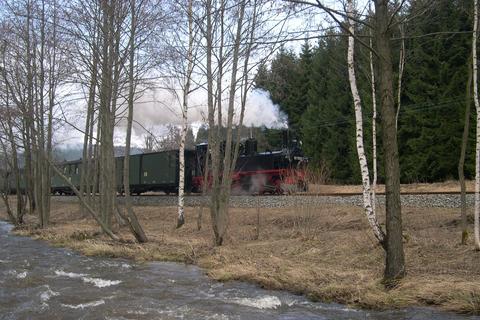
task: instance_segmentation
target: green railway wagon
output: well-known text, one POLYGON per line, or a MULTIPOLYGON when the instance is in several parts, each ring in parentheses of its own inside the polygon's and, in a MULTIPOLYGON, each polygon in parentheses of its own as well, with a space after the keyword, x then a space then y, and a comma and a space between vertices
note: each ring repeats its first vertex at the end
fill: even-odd
MULTIPOLYGON (((62 172, 69 180, 73 185, 79 188, 81 176, 81 160, 72 161, 64 162, 58 165, 58 167, 62 172)), ((70 187, 65 180, 58 175, 54 173, 51 179, 51 185, 52 193, 63 194, 74 194, 70 187)))
POLYGON ((174 150, 175 151, 167 151, 143 154, 140 159, 140 170, 138 171, 140 175, 140 184, 134 187, 135 190, 140 190, 141 192, 150 191, 162 191, 166 193, 175 192, 178 188, 178 173, 177 169, 178 155, 178 151, 174 150))
MULTIPOLYGON (((130 188, 132 193, 137 194, 150 191, 162 191, 168 194, 178 192, 179 176, 179 150, 173 150, 171 151, 165 151, 134 155, 130 156, 130 188)), ((195 153, 191 150, 185 150, 186 167, 185 174, 185 188, 187 192, 191 189, 192 181, 192 171, 195 166, 195 153)), ((123 169, 123 158, 121 161, 123 169)), ((119 174, 117 168, 117 177, 119 174)))
MULTIPOLYGON (((179 150, 172 150, 142 154, 130 155, 129 174, 130 190, 132 194, 139 194, 150 191, 162 191, 166 193, 173 193, 178 192, 179 176, 179 150)), ((81 160, 58 163, 58 167, 74 186, 79 188, 81 177, 81 160)), ((185 188, 186 192, 190 191, 192 187, 193 170, 195 169, 195 152, 192 150, 185 150, 185 188)), ((72 194, 72 191, 68 183, 58 175, 53 174, 52 179, 52 193, 61 194, 72 194)), ((123 184, 123 175, 124 157, 115 157, 115 179, 118 193, 123 193, 124 189, 123 184)))
MULTIPOLYGON (((136 155, 130 155, 129 166, 129 179, 130 189, 132 193, 135 192, 135 188, 140 184, 140 174, 139 174, 141 158, 141 153, 136 155)), ((115 165, 116 179, 117 189, 119 193, 123 193, 124 187, 123 173, 124 165, 124 157, 116 157, 115 160, 115 165)))

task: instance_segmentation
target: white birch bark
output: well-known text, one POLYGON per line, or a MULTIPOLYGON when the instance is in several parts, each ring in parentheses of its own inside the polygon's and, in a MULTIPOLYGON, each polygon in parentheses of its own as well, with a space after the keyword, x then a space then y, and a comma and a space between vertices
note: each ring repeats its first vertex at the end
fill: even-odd
POLYGON ((363 118, 362 114, 361 101, 357 86, 354 64, 354 49, 355 41, 353 36, 355 31, 354 21, 353 17, 354 13, 353 8, 353 0, 348 0, 347 2, 348 26, 350 34, 348 38, 348 66, 349 80, 355 108, 356 132, 356 144, 362 179, 363 191, 363 204, 366 216, 373 230, 375 236, 382 245, 386 236, 378 223, 377 218, 373 209, 372 199, 370 187, 370 181, 369 172, 366 155, 365 154, 363 134, 363 118))
MULTIPOLYGON (((376 127, 377 113, 376 98, 375 77, 373 61, 373 54, 371 50, 369 53, 371 78, 372 104, 373 115, 372 113, 372 151, 373 171, 372 192, 371 190, 372 198, 372 209, 374 214, 376 214, 376 193, 378 172, 377 171, 377 142, 376 127)), ((372 40, 370 37, 370 46, 373 47, 372 40)))
POLYGON ((185 176, 185 143, 188 125, 187 121, 188 119, 188 100, 191 82, 191 78, 193 69, 193 18, 193 0, 189 0, 188 5, 188 22, 189 42, 187 56, 187 69, 183 91, 182 118, 182 125, 181 138, 179 152, 179 178, 178 201, 178 207, 177 228, 181 227, 185 223, 184 210, 184 198, 185 176))
POLYGON ((181 227, 185 223, 184 210, 184 197, 185 175, 185 144, 187 128, 187 111, 188 105, 186 101, 188 98, 188 93, 185 92, 183 97, 184 101, 182 107, 182 127, 180 144, 179 151, 179 175, 178 198, 178 205, 177 228, 181 227))
POLYGON ((474 221, 474 234, 475 246, 477 250, 480 250, 480 220, 479 222, 480 214, 480 104, 478 94, 478 76, 477 53, 477 43, 478 21, 478 0, 474 0, 474 22, 472 44, 472 55, 473 77, 473 87, 474 101, 477 114, 476 133, 476 142, 475 183, 475 198, 474 221))

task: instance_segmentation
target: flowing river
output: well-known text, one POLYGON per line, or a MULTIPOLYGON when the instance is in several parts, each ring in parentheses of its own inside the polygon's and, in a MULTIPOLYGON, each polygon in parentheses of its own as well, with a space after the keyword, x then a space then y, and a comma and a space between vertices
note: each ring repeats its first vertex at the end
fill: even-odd
POLYGON ((384 312, 362 311, 335 304, 311 303, 306 298, 284 292, 264 290, 254 285, 236 282, 220 283, 211 280, 197 267, 173 263, 157 263, 137 264, 130 261, 115 259, 85 257, 70 250, 50 247, 44 242, 13 235, 9 224, 0 221, 0 319, 185 319, 350 319, 354 320, 377 319, 408 320, 433 319, 441 320, 466 319, 480 319, 480 317, 468 317, 427 309, 409 309, 384 312))

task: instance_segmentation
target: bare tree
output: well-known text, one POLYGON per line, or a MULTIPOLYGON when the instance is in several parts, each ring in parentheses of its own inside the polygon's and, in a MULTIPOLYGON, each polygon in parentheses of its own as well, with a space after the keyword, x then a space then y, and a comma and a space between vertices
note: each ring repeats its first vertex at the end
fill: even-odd
POLYGON ((57 30, 59 22, 59 7, 56 0, 29 0, 14 2, 4 2, 2 9, 9 13, 4 18, 3 24, 10 26, 9 33, 1 35, 5 45, 3 52, 4 56, 2 72, 4 84, 8 91, 12 103, 22 114, 23 122, 15 129, 22 133, 21 144, 24 150, 26 163, 25 168, 25 181, 30 213, 37 213, 41 227, 46 227, 49 223, 51 179, 50 167, 40 154, 44 152, 50 154, 52 150, 53 128, 53 113, 57 103, 57 87, 66 79, 65 72, 68 61, 64 54, 65 42, 57 30))
POLYGON ((400 189, 400 172, 397 137, 397 133, 395 123, 395 105, 393 97, 393 76, 391 43, 392 23, 392 14, 396 14, 397 10, 391 11, 387 0, 375 0, 375 37, 376 51, 378 56, 379 84, 381 102, 383 143, 385 163, 386 221, 386 263, 384 276, 387 285, 395 284, 396 280, 404 277, 405 273, 405 262, 403 246, 403 231, 401 210, 400 189))
POLYGON ((1 149, 4 155, 2 162, 5 166, 2 173, 3 174, 5 183, 11 183, 10 177, 14 177, 14 185, 6 184, 3 188, 3 200, 7 208, 7 212, 12 223, 16 225, 24 224, 23 223, 25 212, 25 202, 22 190, 21 189, 21 177, 18 159, 17 145, 18 138, 14 131, 15 124, 18 120, 19 114, 15 117, 12 113, 8 88, 4 82, 0 82, 3 84, 0 96, 3 103, 0 115, 0 130, 1 136, 0 141, 1 149), (14 188, 16 191, 16 200, 17 204, 15 212, 10 208, 8 195, 9 191, 14 188))
POLYGON ((475 182, 475 199, 474 222, 474 236, 475 246, 477 250, 480 250, 480 103, 478 93, 478 73, 477 50, 478 24, 478 1, 474 0, 474 21, 472 41, 472 56, 473 78, 473 96, 477 114, 476 133, 476 141, 475 182))
MULTIPOLYGON (((133 117, 133 111, 136 85, 135 70, 136 40, 137 24, 138 18, 137 13, 136 0, 130 0, 130 12, 131 16, 129 52, 129 69, 128 76, 129 80, 128 99, 128 114, 127 121, 126 142, 124 162, 123 173, 123 180, 125 196, 125 203, 127 214, 126 219, 133 235, 134 235, 138 242, 143 243, 148 241, 144 231, 140 224, 136 215, 133 210, 131 201, 130 190, 130 182, 129 178, 130 174, 130 153, 131 137, 133 117)), ((140 7, 143 2, 140 0, 140 7)), ((141 12, 141 7, 139 11, 141 12)))
MULTIPOLYGON (((206 46, 206 73, 208 104, 209 146, 211 164, 212 186, 210 206, 211 219, 216 245, 223 245, 228 225, 228 208, 230 192, 232 165, 239 142, 234 143, 232 131, 235 101, 239 87, 239 83, 243 84, 243 79, 246 75, 243 70, 239 72, 239 64, 242 58, 247 65, 251 49, 251 43, 246 45, 246 47, 242 46, 246 35, 249 40, 257 25, 256 20, 257 1, 253 2, 250 24, 244 20, 247 5, 247 1, 241 1, 234 4, 226 1, 220 1, 218 7, 214 7, 213 0, 206 0, 205 5, 206 23, 203 27, 206 46), (222 113, 224 95, 222 87, 226 68, 230 68, 230 79, 227 83, 228 92, 226 96, 227 106, 226 136, 222 136, 223 118, 222 113), (230 60, 225 58, 225 48, 229 48, 230 60), (214 56, 217 60, 217 72, 214 74, 214 56), (232 37, 224 37, 227 32, 232 37), (217 115, 217 123, 215 123, 215 111, 217 115)), ((240 113, 239 126, 243 121, 244 103, 242 104, 240 113)))

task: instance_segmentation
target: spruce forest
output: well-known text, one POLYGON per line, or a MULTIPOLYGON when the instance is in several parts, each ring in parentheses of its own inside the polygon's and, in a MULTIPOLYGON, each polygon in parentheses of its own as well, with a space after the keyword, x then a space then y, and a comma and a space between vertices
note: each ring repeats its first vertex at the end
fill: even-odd
MULTIPOLYGON (((402 34, 410 35, 404 40, 405 60, 401 90, 401 107, 398 118, 398 138, 402 183, 425 182, 436 182, 459 178, 457 168, 459 159, 465 115, 467 78, 471 56, 471 29, 473 16, 470 1, 437 0, 431 3, 428 12, 411 24, 406 23, 393 37, 392 44, 394 59, 399 60, 402 34), (423 35, 437 33, 427 38, 423 35)), ((313 168, 327 173, 326 177, 330 182, 345 183, 360 183, 360 175, 355 146, 355 121, 345 56, 347 44, 347 37, 331 33, 315 42, 306 40, 299 55, 287 49, 280 50, 271 62, 260 67, 255 80, 255 87, 268 91, 272 99, 288 117, 289 125, 299 136, 313 168)), ((368 50, 358 43, 356 48, 359 90, 363 99, 364 127, 371 128, 372 110, 368 50)), ((475 128, 471 125, 465 167, 466 178, 474 177, 475 139, 475 128)), ((402 13, 406 21, 419 14, 417 8, 425 8, 424 1, 413 1, 406 12, 402 13)), ((371 130, 366 130, 364 139, 371 164, 371 130)), ((381 137, 379 132, 379 180, 383 181, 381 137)), ((395 63, 395 74, 398 82, 399 63, 395 63)), ((470 117, 474 117, 474 109, 470 108, 470 117)))

